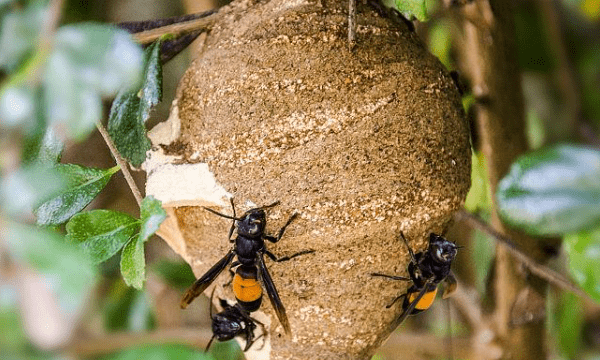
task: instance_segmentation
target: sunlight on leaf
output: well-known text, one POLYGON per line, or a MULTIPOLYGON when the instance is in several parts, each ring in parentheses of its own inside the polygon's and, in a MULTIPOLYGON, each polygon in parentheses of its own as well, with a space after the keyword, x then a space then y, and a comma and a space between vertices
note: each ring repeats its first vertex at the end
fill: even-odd
POLYGON ((121 272, 126 284, 140 290, 143 286, 145 279, 145 269, 144 246, 144 241, 140 241, 137 237, 133 237, 125 246, 121 255, 121 272))
POLYGON ((33 164, 33 165, 21 168, 0 179, 0 205, 3 211, 16 217, 28 217, 32 215, 35 207, 50 196, 55 193, 62 190, 66 185, 67 179, 59 172, 54 168, 41 164, 33 164))
POLYGON ((65 222, 74 215, 84 209, 98 194, 106 185, 114 173, 120 170, 118 166, 106 170, 102 169, 88 168, 73 164, 59 164, 55 169, 68 180, 68 185, 64 190, 45 202, 36 209, 37 225, 58 225, 65 222))
POLYGON ((426 4, 427 0, 381 0, 385 7, 397 9, 405 18, 412 21, 412 20, 416 19, 420 21, 427 21, 429 17, 428 16, 427 8, 426 4))
POLYGON ((149 117, 152 107, 159 103, 162 98, 162 68, 160 62, 160 42, 156 42, 145 50, 144 57, 144 81, 141 88, 130 91, 121 92, 114 101, 110 113, 108 125, 108 131, 121 155, 135 166, 139 166, 146 158, 146 152, 150 149, 151 145, 146 133, 145 123, 149 117))
POLYGON ((81 248, 88 254, 95 263, 103 262, 112 256, 122 248, 139 230, 139 221, 127 214, 119 212, 106 210, 92 210, 94 211, 84 212, 73 216, 66 226, 67 234, 67 241, 80 244, 81 248))
POLYGON ((153 234, 159 229, 160 225, 166 218, 166 213, 162 207, 160 201, 155 199, 153 196, 149 196, 144 198, 141 204, 140 211, 140 219, 142 223, 140 235, 140 240, 145 241, 153 234))
POLYGON ((575 281, 594 299, 600 303, 600 266, 597 265, 600 263, 600 227, 592 231, 569 234, 564 237, 564 248, 568 256, 569 269, 575 281))
POLYGON ((520 157, 512 166, 508 175, 500 181, 496 195, 500 215, 510 225, 521 229, 533 235, 546 236, 576 232, 597 225, 600 220, 600 151, 580 146, 570 145, 560 145, 549 148, 545 148, 520 157))
POLYGON ((24 58, 32 52, 37 43, 37 39, 43 24, 47 16, 46 6, 41 2, 35 2, 24 9, 8 13, 2 20, 0 31, 0 67, 12 72, 25 60, 24 58))
POLYGON ((121 88, 130 88, 138 83, 141 72, 142 56, 139 46, 133 43, 129 34, 112 26, 89 23, 63 26, 57 31, 54 50, 48 61, 44 78, 45 91, 44 91, 48 122, 52 126, 59 129, 65 128, 70 136, 81 141, 94 127, 96 122, 102 118, 102 98, 115 95, 121 88))

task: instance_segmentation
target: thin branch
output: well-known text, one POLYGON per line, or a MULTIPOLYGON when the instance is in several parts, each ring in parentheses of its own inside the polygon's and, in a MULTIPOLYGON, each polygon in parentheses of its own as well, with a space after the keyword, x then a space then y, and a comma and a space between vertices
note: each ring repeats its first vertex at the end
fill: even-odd
POLYGON ((481 230, 504 245, 506 249, 532 273, 554 285, 564 290, 572 292, 583 298, 593 301, 588 294, 583 291, 559 273, 544 265, 538 263, 532 259, 518 248, 516 244, 509 238, 494 229, 484 221, 476 216, 471 214, 464 210, 460 210, 455 215, 458 221, 463 221, 468 223, 474 228, 481 230))
POLYGON ((348 42, 349 50, 352 50, 354 48, 356 41, 356 0, 348 0, 349 5, 348 20, 348 42))
POLYGON ((151 43, 166 34, 172 34, 177 36, 201 30, 210 30, 214 24, 222 15, 218 12, 208 16, 188 21, 173 24, 137 33, 133 35, 134 40, 141 44, 146 44, 151 43))
POLYGON ((468 324, 468 325, 475 333, 481 329, 488 327, 485 323, 484 319, 482 315, 481 306, 479 300, 475 297, 473 293, 465 289, 465 286, 459 282, 457 288, 450 298, 454 305, 468 324))
POLYGON ((133 332, 109 334, 102 336, 90 338, 77 338, 63 348, 61 352, 73 355, 79 358, 84 358, 116 352, 127 348, 149 344, 171 344, 176 343, 189 345, 200 349, 204 348, 212 336, 212 332, 207 328, 195 328, 160 329, 152 332, 144 333, 131 333, 133 332))
POLYGON ((134 179, 131 175, 127 162, 123 159, 118 151, 108 133, 101 123, 97 122, 96 125, 99 131, 110 150, 117 163, 120 167, 127 182, 139 206, 141 206, 142 199, 143 199, 140 191, 135 183, 134 179))

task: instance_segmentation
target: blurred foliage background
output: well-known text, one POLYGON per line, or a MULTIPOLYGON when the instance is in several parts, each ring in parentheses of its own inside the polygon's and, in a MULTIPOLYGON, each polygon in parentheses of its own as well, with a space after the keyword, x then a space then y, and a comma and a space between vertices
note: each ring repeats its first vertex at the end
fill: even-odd
MULTIPOLYGON (((183 315, 178 308, 182 291, 195 279, 189 268, 158 237, 146 243, 146 282, 141 291, 127 285, 119 272, 120 253, 97 265, 90 264, 78 249, 63 242, 64 226, 37 228, 31 209, 49 194, 64 186, 65 178, 42 164, 50 159, 102 169, 114 168, 114 160, 94 125, 99 113, 107 115, 111 104, 93 99, 114 97, 118 86, 130 86, 137 81, 134 69, 109 69, 114 62, 106 63, 103 71, 114 70, 121 81, 68 84, 86 69, 85 54, 79 54, 75 63, 57 57, 58 69, 52 76, 40 75, 45 43, 33 41, 53 17, 46 18, 39 10, 49 2, 0 0, 0 335, 0 359, 239 359, 244 357, 235 341, 213 345, 208 355, 200 351, 211 335, 207 299, 202 299, 183 315), (64 99, 80 115, 65 123, 53 123, 48 104, 64 99), (55 147, 44 130, 47 125, 60 132, 55 147), (12 108, 6 98, 21 101, 22 107, 12 108), (42 104, 31 99, 45 99, 42 104)), ((491 195, 477 129, 473 126, 473 159, 472 188, 464 208, 485 219, 489 219, 494 196, 507 223, 538 236, 559 236, 565 245, 549 266, 571 276, 597 303, 600 299, 600 64, 600 0, 512 0, 519 56, 514 60, 521 69, 529 146, 534 152, 519 159, 496 193, 491 195), (556 182, 546 181, 558 173, 556 182), (531 178, 539 187, 531 189, 531 178), (525 207, 527 216, 518 215, 525 207)), ((597 305, 551 287, 546 300, 546 312, 539 318, 546 323, 549 353, 552 359, 600 359, 600 312, 597 305)), ((62 6, 61 24, 77 24, 90 21, 108 23, 154 19, 207 10, 222 5, 218 1, 116 0, 86 1, 68 0, 62 6)), ((431 310, 409 320, 374 358, 387 360, 405 358, 397 340, 410 333, 431 334, 445 355, 423 355, 423 358, 447 358, 467 332, 450 301, 437 301, 431 310)), ((447 236, 464 246, 453 267, 463 282, 485 299, 496 241, 478 231, 455 226, 447 236)), ((457 47, 462 46, 453 27, 452 14, 441 0, 420 1, 418 17, 416 32, 449 70, 461 70, 457 47)), ((121 174, 103 176, 109 184, 87 207, 116 210, 137 216, 140 210, 121 174)), ((163 100, 151 113, 147 128, 166 117, 178 81, 192 58, 188 49, 163 67, 163 100)), ((479 99, 470 92, 469 79, 461 79, 466 113, 472 122, 479 99)), ((138 186, 143 187, 144 173, 133 173, 138 186)), ((96 41, 86 40, 84 48, 100 47, 96 41)))

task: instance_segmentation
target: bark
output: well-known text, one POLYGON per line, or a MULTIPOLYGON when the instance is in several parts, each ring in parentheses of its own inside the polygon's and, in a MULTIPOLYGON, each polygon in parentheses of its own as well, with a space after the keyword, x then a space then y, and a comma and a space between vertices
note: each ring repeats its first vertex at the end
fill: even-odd
MULTIPOLYGON (((508 171, 513 161, 521 154, 527 150, 524 109, 520 75, 517 58, 516 40, 512 14, 508 2, 501 0, 479 0, 466 5, 460 9, 464 45, 460 49, 465 72, 472 82, 473 92, 478 100, 476 121, 481 141, 481 148, 487 160, 487 168, 492 194, 495 194, 498 182, 508 171)), ((544 341, 545 330, 542 322, 531 323, 518 327, 511 327, 511 313, 516 297, 529 286, 538 294, 545 294, 546 283, 527 275, 502 245, 498 245, 496 256, 493 298, 495 303, 495 310, 493 316, 497 338, 504 349, 503 359, 546 359, 546 351, 544 341)), ((515 240, 518 246, 539 263, 544 263, 549 257, 542 250, 541 243, 522 234, 509 229, 500 221, 494 203, 491 222, 495 229, 508 235, 515 240)))

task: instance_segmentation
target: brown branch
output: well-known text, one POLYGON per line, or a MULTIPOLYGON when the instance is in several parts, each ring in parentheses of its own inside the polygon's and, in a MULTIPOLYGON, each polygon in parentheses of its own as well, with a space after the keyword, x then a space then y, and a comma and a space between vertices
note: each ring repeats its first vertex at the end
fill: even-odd
MULTIPOLYGON (((448 357, 448 349, 442 338, 429 334, 418 334, 406 332, 394 332, 387 341, 379 349, 377 353, 385 358, 391 359, 440 358, 444 358, 448 357)), ((485 346, 483 351, 475 353, 474 348, 477 348, 473 338, 457 337, 452 337, 453 354, 456 358, 463 359, 498 359, 502 351, 496 345, 485 346)))
MULTIPOLYGON (((461 69, 471 81, 474 94, 485 94, 487 101, 478 103, 476 110, 476 120, 481 140, 481 149, 487 161, 487 176, 490 182, 490 190, 494 194, 499 180, 505 176, 514 160, 527 150, 527 140, 525 134, 525 115, 522 95, 520 70, 518 65, 513 14, 510 3, 503 0, 475 0, 468 6, 477 7, 490 27, 480 29, 460 16, 458 20, 464 46, 458 48, 461 59, 461 69)), ((510 254, 504 245, 496 248, 495 271, 493 286, 494 306, 493 321, 494 332, 504 347, 503 357, 508 358, 546 359, 546 350, 542 341, 530 341, 530 339, 543 339, 545 332, 543 324, 531 324, 518 328, 510 328, 512 307, 517 296, 525 287, 532 286, 540 295, 545 293, 545 283, 540 281, 534 282, 520 273, 520 264, 510 254)), ((500 232, 509 234, 516 244, 538 262, 544 262, 548 256, 539 248, 540 242, 504 227, 494 205, 492 209, 491 223, 493 227, 500 232)), ((464 10, 458 9, 457 14, 462 17, 464 10)))
POLYGON ((564 290, 572 292, 582 298, 587 299, 593 302, 589 295, 572 283, 561 274, 546 266, 538 263, 525 253, 519 249, 517 245, 508 237, 497 231, 484 221, 476 216, 471 214, 465 210, 460 210, 455 215, 457 221, 463 221, 475 228, 482 231, 495 239, 504 245, 506 249, 532 273, 537 276, 564 290))
POLYGON ((169 25, 137 33, 133 35, 134 40, 141 44, 146 44, 151 43, 166 34, 172 34, 177 36, 201 30, 210 30, 215 22, 223 15, 218 12, 208 16, 188 21, 169 25))
POLYGON ((140 191, 137 186, 129 170, 127 162, 122 158, 110 136, 102 124, 98 122, 96 125, 99 131, 110 150, 117 163, 120 167, 125 178, 139 206, 140 206, 143 198, 140 191))
POLYGON ((547 31, 550 44, 557 62, 557 69, 559 80, 557 84, 565 101, 569 114, 565 121, 559 121, 560 127, 560 134, 556 134, 562 138, 555 140, 567 140, 571 138, 577 130, 577 125, 580 121, 582 117, 582 97, 576 74, 569 56, 569 51, 566 47, 563 37, 562 32, 561 20, 556 9, 558 5, 555 0, 536 0, 537 5, 541 12, 544 23, 547 31))
POLYGON ((90 338, 76 338, 62 349, 61 352, 80 358, 84 358, 112 353, 128 348, 138 346, 149 344, 170 344, 174 343, 183 344, 202 349, 203 350, 212 336, 212 332, 207 328, 195 328, 160 329, 152 332, 144 333, 118 333, 90 338))

